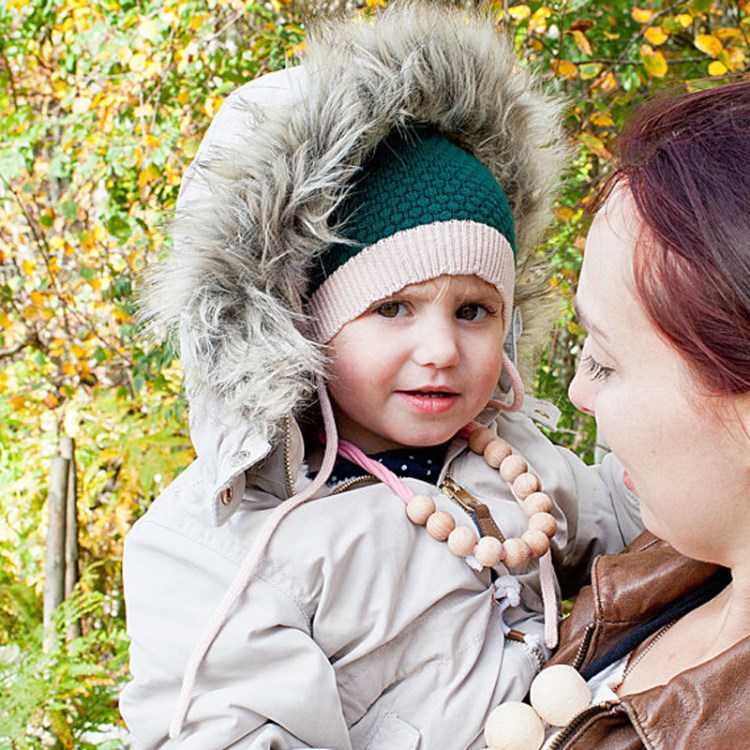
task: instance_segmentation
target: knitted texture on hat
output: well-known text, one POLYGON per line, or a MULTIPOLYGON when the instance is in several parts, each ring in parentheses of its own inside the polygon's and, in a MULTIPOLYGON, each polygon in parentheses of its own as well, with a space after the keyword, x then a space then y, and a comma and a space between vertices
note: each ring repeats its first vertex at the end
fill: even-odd
POLYGON ((361 174, 336 212, 335 220, 340 221, 339 235, 352 242, 334 244, 323 252, 312 272, 309 292, 313 293, 328 277, 362 250, 398 232, 433 223, 461 220, 482 224, 495 229, 506 238, 515 256, 515 238, 511 210, 505 194, 492 175, 473 155, 451 142, 431 126, 420 126, 396 129, 383 140, 363 167, 361 174))

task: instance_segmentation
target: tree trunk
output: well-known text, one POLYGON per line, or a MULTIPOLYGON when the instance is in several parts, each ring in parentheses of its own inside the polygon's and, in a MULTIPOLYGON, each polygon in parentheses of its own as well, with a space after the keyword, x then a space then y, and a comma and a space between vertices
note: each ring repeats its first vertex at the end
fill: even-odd
MULTIPOLYGON (((65 564, 64 585, 64 595, 66 599, 71 595, 78 580, 79 570, 78 523, 77 508, 77 475, 75 457, 75 444, 72 438, 63 435, 61 442, 61 456, 69 461, 66 498, 65 564)), ((81 621, 77 620, 71 624, 67 634, 68 641, 81 635, 81 621)))
POLYGON ((65 545, 66 523, 66 500, 70 460, 57 455, 51 461, 47 506, 48 514, 48 526, 45 571, 43 618, 45 633, 45 648, 49 648, 54 642, 53 614, 59 605, 63 602, 65 593, 65 545))

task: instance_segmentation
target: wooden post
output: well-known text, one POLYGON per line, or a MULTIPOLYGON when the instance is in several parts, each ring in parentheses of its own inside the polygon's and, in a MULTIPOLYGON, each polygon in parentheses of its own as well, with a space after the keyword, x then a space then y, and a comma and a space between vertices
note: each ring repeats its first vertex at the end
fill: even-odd
MULTIPOLYGON (((64 584, 64 595, 66 599, 71 595, 78 580, 79 570, 78 566, 79 560, 77 500, 77 478, 74 439, 64 435, 61 439, 61 456, 68 461, 68 470, 66 500, 65 562, 64 584)), ((67 635, 68 640, 81 636, 81 628, 80 621, 76 620, 69 629, 67 635)))
POLYGON ((65 586, 65 543, 66 521, 66 500, 70 460, 57 455, 51 461, 47 506, 48 516, 48 528, 46 554, 43 611, 43 619, 45 632, 44 647, 49 648, 54 642, 53 613, 64 600, 65 586))

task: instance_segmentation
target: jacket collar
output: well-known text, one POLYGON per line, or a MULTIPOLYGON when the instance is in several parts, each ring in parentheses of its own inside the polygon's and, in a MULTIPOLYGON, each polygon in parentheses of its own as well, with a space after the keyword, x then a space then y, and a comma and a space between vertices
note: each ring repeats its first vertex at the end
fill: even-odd
POLYGON ((191 406, 190 417, 191 437, 199 460, 204 486, 209 488, 212 521, 221 526, 237 509, 243 498, 252 500, 252 494, 246 497, 246 488, 251 487, 263 492, 266 498, 270 494, 280 502, 293 494, 295 478, 299 476, 303 458, 303 440, 298 425, 291 417, 287 418, 282 439, 274 445, 256 431, 250 423, 229 421, 213 401, 207 408, 197 405, 191 406))

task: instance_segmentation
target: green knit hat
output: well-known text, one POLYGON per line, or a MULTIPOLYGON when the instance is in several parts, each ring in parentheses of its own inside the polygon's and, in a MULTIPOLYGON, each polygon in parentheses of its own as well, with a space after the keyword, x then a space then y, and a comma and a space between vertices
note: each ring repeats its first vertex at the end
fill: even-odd
POLYGON ((333 216, 341 237, 351 242, 331 244, 320 256, 310 275, 310 311, 316 339, 327 343, 344 324, 361 314, 374 302, 406 286, 443 275, 477 275, 500 289, 509 311, 512 304, 512 286, 515 251, 514 227, 509 202, 492 174, 475 156, 445 138, 433 126, 415 126, 393 130, 378 146, 333 216))

